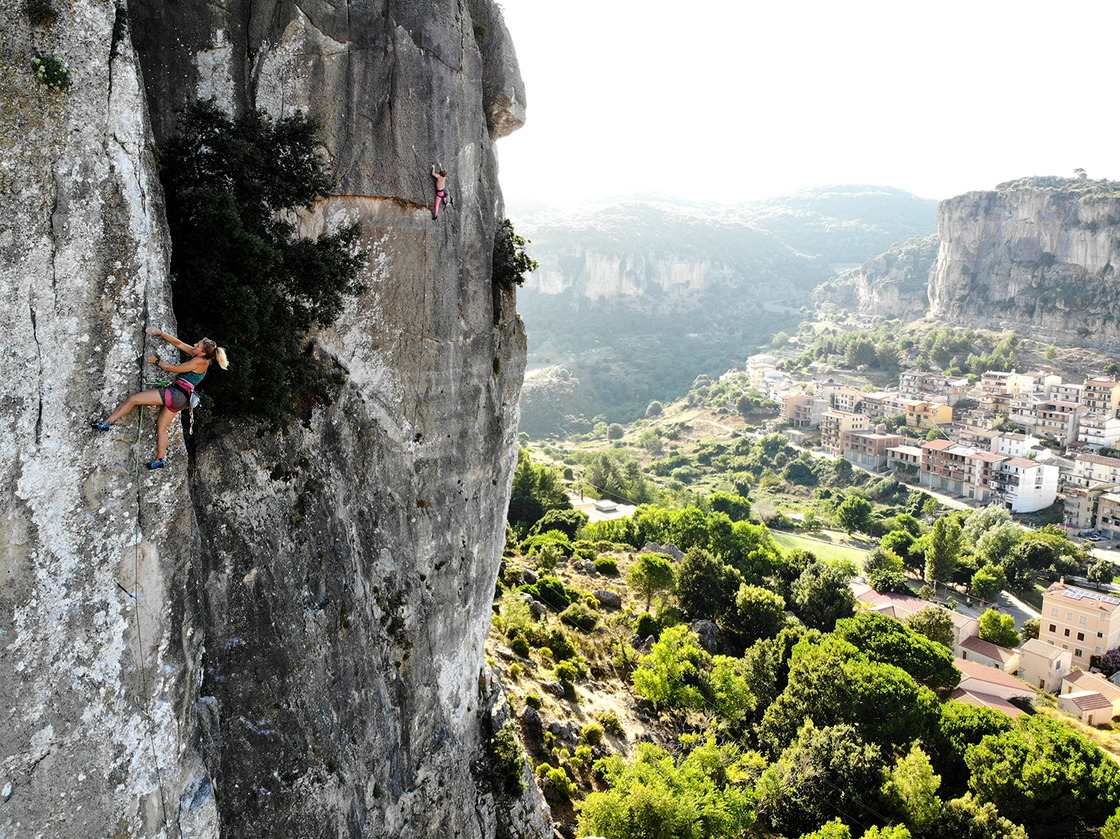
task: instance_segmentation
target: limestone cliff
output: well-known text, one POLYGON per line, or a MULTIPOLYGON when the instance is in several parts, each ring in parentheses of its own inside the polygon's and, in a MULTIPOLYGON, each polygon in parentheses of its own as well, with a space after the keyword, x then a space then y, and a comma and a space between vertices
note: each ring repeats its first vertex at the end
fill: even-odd
POLYGON ((0 835, 23 836, 547 836, 552 831, 535 786, 522 802, 496 802, 485 770, 487 729, 498 694, 484 677, 483 645, 504 534, 525 345, 513 298, 490 283, 491 248, 502 210, 493 141, 523 120, 524 94, 500 13, 489 0, 423 3, 133 2, 131 9, 102 0, 68 2, 56 21, 32 26, 18 0, 0 0, 9 24, 0 38, 0 192, 7 211, 0 215, 0 345, 8 382, 0 407, 0 661, 6 724, 0 735, 0 835), (136 462, 151 450, 150 423, 137 447, 135 419, 97 437, 84 424, 138 385, 143 326, 174 327, 168 288, 168 247, 150 145, 174 131, 175 109, 197 97, 213 97, 230 110, 262 106, 278 117, 298 107, 320 112, 340 190, 302 221, 308 231, 360 218, 372 256, 367 292, 314 345, 328 386, 283 433, 220 422, 193 441, 189 464, 176 423, 169 469, 136 478, 136 462), (64 57, 73 86, 56 94, 34 81, 29 64, 36 50, 64 57), (428 168, 436 160, 451 172, 455 207, 432 222, 428 168))
POLYGON ((939 213, 940 250, 929 280, 930 314, 937 319, 989 328, 1020 330, 1041 341, 1120 349, 1120 301, 1115 267, 1120 260, 1120 182, 1051 178, 1028 178, 1004 184, 991 191, 970 193, 942 202, 939 213))
POLYGON ((869 260, 859 268, 850 270, 840 276, 821 285, 814 291, 814 299, 818 307, 856 310, 864 316, 912 319, 923 317, 928 307, 928 286, 930 271, 939 249, 939 239, 935 236, 920 238, 916 237, 869 260))

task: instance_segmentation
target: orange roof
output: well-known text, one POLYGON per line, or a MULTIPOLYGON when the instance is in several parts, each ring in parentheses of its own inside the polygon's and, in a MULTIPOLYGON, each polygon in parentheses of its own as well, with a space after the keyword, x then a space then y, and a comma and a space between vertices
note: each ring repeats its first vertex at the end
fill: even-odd
POLYGON ((952 700, 982 707, 987 707, 999 711, 1012 718, 1024 715, 1024 711, 1006 700, 993 695, 980 692, 957 688, 951 696, 952 700))
POLYGON ((1016 651, 981 639, 976 636, 971 636, 961 641, 960 647, 967 649, 994 660, 1005 663, 1018 654, 1016 651))
MULTIPOLYGON (((1033 689, 1018 679, 996 668, 963 659, 954 658, 954 663, 962 674, 962 685, 970 680, 974 680, 1004 687, 1016 689, 1033 696, 1033 689)), ((977 690, 973 686, 970 690, 977 690)))

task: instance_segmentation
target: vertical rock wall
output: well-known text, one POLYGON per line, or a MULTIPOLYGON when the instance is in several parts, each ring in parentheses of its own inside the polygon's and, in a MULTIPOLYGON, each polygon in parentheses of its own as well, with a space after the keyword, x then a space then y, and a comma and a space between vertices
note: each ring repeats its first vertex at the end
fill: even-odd
MULTIPOLYGON (((277 117, 301 108, 321 115, 339 192, 302 220, 307 234, 361 219, 372 256, 365 293, 315 345, 331 391, 286 429, 227 427, 211 430, 195 449, 191 486, 201 534, 202 614, 206 632, 202 707, 206 758, 222 796, 223 836, 491 837, 499 828, 485 765, 483 646, 505 532, 504 514, 516 453, 517 404, 524 363, 524 337, 512 297, 495 291, 490 278, 494 232, 503 215, 493 139, 517 124, 524 95, 501 19, 490 3, 441 3, 147 3, 134 6, 137 45, 146 68, 158 137, 173 130, 175 106, 208 95, 232 111, 261 106, 277 117), (446 167, 455 205, 431 220, 432 162, 446 167)), ((500 827, 508 835, 547 835, 551 830, 539 806, 534 819, 500 827)))
POLYGON ((1015 329, 1037 340, 1110 349, 1120 348, 1120 298, 1117 294, 1117 265, 1120 260, 1120 186, 1117 182, 1054 178, 1024 178, 985 192, 972 192, 942 202, 938 214, 940 249, 929 279, 930 315, 940 320, 995 329, 1015 329))
POLYGON ((60 2, 57 22, 33 27, 18 0, 0 0, 7 25, 0 38, 0 349, 7 384, 0 398, 0 707, 0 836, 470 837, 551 835, 546 809, 536 789, 510 807, 494 801, 485 746, 496 694, 484 674, 483 645, 504 534, 525 348, 512 297, 489 280, 493 236, 503 214, 493 142, 523 120, 524 94, 500 13, 491 2, 133 2, 130 8, 104 0, 60 2), (134 419, 98 436, 85 425, 137 386, 145 325, 171 329, 167 240, 149 143, 148 110, 157 142, 173 132, 176 109, 197 97, 213 97, 232 111, 259 106, 278 116, 302 107, 321 113, 340 190, 301 221, 307 232, 361 218, 373 257, 366 294, 314 343, 324 387, 285 430, 218 424, 195 441, 189 470, 177 423, 168 470, 137 473, 152 448, 150 417, 138 447, 134 419), (63 56, 74 77, 68 93, 51 94, 31 78, 34 51, 63 56), (437 161, 450 171, 455 205, 432 221, 428 167, 437 161))
POLYGON ((144 350, 143 328, 150 324, 173 330, 167 279, 168 247, 138 65, 128 41, 125 23, 112 2, 59 3, 57 20, 33 26, 20 0, 0 0, 0 341, 4 385, 0 397, 0 801, 0 834, 8 839, 27 837, 217 835, 215 799, 195 745, 193 697, 200 637, 191 624, 192 517, 181 433, 173 432, 170 468, 154 474, 138 468, 155 453, 150 415, 138 445, 136 414, 101 435, 88 427, 141 382, 137 354, 144 350), (36 53, 56 57, 69 67, 70 89, 55 93, 34 79, 31 62, 36 53))

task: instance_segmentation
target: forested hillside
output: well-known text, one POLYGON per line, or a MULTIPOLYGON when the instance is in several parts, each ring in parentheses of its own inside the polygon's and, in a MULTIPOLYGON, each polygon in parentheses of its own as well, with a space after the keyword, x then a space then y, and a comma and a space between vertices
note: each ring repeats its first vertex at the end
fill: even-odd
MULTIPOLYGON (((577 441, 522 450, 511 496, 509 537, 489 649, 511 696, 514 716, 494 741, 500 769, 526 753, 565 836, 785 837, 789 839, 920 838, 1035 839, 1073 835, 1115 839, 1120 829, 1120 745, 1112 723, 1093 729, 1057 709, 1054 696, 1022 686, 1034 698, 1017 717, 950 699, 962 675, 953 661, 952 611, 1006 586, 1034 603, 1042 577, 1082 569, 1087 555, 1057 528, 1026 529, 998 507, 951 513, 926 494, 895 479, 868 476, 845 461, 811 457, 779 435, 754 433, 774 407, 754 397, 742 379, 700 383, 680 404, 651 406, 650 416, 630 426, 602 424, 577 441), (879 589, 920 595, 930 604, 906 621, 862 609, 850 583, 858 574, 879 589), (573 507, 567 491, 639 504, 629 516, 608 518, 573 507)), ((980 638, 1007 645, 1038 634, 1037 621, 1013 627, 991 608, 980 619, 980 638)))
POLYGON ((531 240, 530 253, 541 264, 519 293, 518 305, 528 330, 530 374, 523 395, 522 429, 536 435, 585 429, 582 420, 627 421, 638 418, 649 400, 678 398, 698 374, 716 376, 770 342, 775 333, 795 331, 803 305, 811 305, 813 289, 834 275, 837 267, 864 261, 915 235, 929 235, 934 229, 935 203, 897 190, 871 187, 828 187, 752 204, 715 206, 636 200, 578 212, 528 214, 518 220, 518 228, 531 240))

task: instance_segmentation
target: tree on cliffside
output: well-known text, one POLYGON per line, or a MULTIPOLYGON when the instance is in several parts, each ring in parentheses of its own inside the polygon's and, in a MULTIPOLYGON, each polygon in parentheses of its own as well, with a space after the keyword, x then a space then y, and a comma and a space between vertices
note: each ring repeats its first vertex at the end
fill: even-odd
POLYGON ((181 335, 209 336, 230 349, 231 369, 208 380, 204 389, 214 396, 223 414, 242 414, 280 422, 294 410, 297 392, 310 393, 315 384, 314 363, 303 347, 312 325, 328 326, 341 314, 346 296, 362 291, 358 276, 368 258, 358 247, 362 226, 357 223, 311 238, 298 237, 292 213, 328 195, 335 184, 322 154, 319 121, 299 113, 275 122, 262 111, 250 111, 233 121, 211 101, 189 107, 180 123, 180 134, 160 151, 161 178, 167 197, 167 214, 172 240, 172 290, 181 335))

